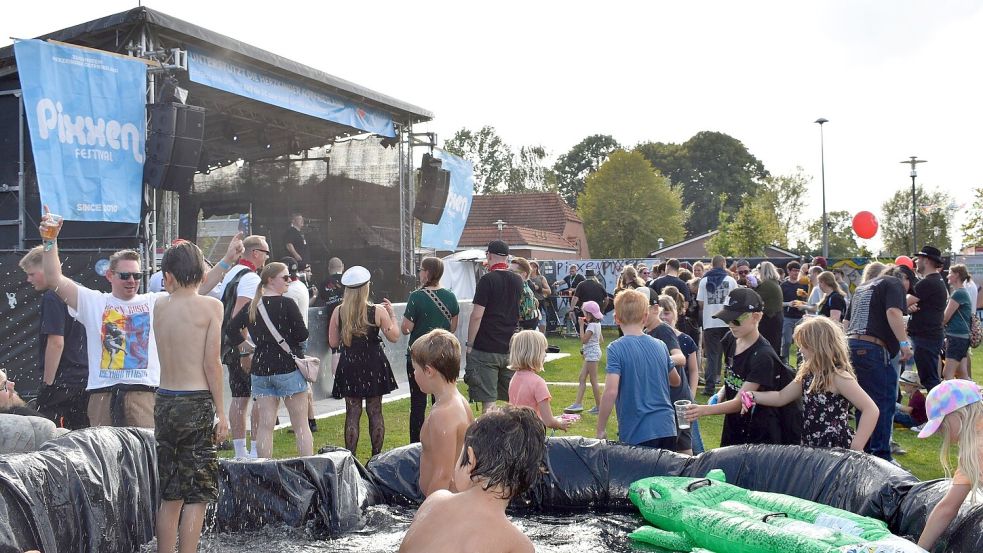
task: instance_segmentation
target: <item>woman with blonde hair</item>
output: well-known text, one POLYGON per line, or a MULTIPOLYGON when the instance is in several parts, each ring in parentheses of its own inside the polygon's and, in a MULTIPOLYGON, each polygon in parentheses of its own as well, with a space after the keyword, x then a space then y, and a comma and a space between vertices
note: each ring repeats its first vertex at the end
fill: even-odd
POLYGON ((231 320, 226 330, 226 336, 233 347, 238 347, 244 340, 241 330, 246 327, 254 344, 250 373, 251 393, 256 402, 259 422, 256 426, 256 453, 259 458, 270 458, 272 451, 272 436, 280 400, 283 399, 288 411, 299 455, 304 456, 313 455, 313 440, 307 417, 307 382, 297 367, 292 356, 283 349, 267 325, 266 320, 270 321, 293 355, 303 356, 302 344, 308 339, 308 331, 296 302, 284 294, 289 286, 290 278, 286 264, 274 262, 266 265, 260 275, 260 284, 252 301, 231 320))
POLYGON ((622 270, 617 282, 614 294, 616 296, 622 291, 626 289, 633 289, 645 286, 645 281, 640 278, 635 267, 631 265, 625 265, 622 270))
POLYGON ((400 336, 392 306, 388 299, 377 305, 370 302, 370 272, 362 266, 355 266, 348 269, 342 276, 342 284, 345 288, 342 303, 333 311, 328 330, 329 345, 333 348, 340 348, 340 359, 336 370, 332 395, 336 399, 344 398, 346 407, 345 432, 345 447, 354 454, 358 446, 363 400, 368 417, 372 456, 381 452, 385 434, 385 427, 382 410, 382 396, 397 388, 390 364, 383 350, 380 331, 388 341, 395 343, 400 336))
POLYGON ((818 306, 817 314, 821 316, 825 316, 838 323, 842 322, 843 318, 846 313, 846 301, 838 282, 837 282, 833 273, 829 271, 824 271, 817 276, 817 284, 823 295, 820 300, 818 306))

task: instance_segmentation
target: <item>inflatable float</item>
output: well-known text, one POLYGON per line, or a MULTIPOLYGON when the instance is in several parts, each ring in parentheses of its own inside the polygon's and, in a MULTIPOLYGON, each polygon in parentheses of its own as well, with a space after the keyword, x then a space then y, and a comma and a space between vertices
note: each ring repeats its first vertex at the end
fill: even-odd
POLYGON ((632 483, 628 496, 652 526, 643 526, 628 536, 633 540, 673 551, 701 551, 745 553, 924 553, 923 549, 909 541, 891 534, 885 522, 813 502, 781 494, 750 491, 727 483, 724 472, 715 468, 703 479, 679 477, 651 477, 632 483))

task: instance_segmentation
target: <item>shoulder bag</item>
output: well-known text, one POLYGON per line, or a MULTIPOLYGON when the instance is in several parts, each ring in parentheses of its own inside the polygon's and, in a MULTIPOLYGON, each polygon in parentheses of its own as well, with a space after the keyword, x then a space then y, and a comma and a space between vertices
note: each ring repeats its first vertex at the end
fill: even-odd
POLYGON ((430 290, 425 288, 420 288, 433 302, 446 319, 450 323, 453 317, 449 309, 439 298, 434 290, 430 290))
POLYGON ((971 348, 976 348, 980 346, 981 342, 983 342, 983 327, 980 322, 979 318, 971 314, 967 321, 969 328, 969 340, 971 348))
POLYGON ((289 346, 281 335, 272 323, 261 300, 257 307, 269 331, 278 344, 294 361, 297 368, 308 382, 314 383, 318 380, 320 369, 320 359, 316 357, 310 356, 298 357, 294 355, 289 346))

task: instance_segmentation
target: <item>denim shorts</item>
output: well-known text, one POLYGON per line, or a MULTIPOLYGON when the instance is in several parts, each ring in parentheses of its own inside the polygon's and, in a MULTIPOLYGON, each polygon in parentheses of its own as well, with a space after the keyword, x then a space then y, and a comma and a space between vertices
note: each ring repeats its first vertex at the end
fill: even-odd
POLYGON ((969 342, 969 338, 952 336, 946 336, 947 344, 946 343, 945 359, 962 360, 968 356, 969 342))
POLYGON ((308 387, 307 382, 302 375, 299 370, 295 370, 290 373, 264 376, 251 375, 252 397, 274 396, 280 398, 288 397, 306 391, 308 387))

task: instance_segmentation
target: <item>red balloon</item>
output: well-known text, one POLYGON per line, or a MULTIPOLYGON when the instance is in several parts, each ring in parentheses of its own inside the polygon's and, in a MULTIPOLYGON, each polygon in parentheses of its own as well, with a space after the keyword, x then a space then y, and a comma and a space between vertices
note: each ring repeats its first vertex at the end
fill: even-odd
POLYGON ((895 265, 899 266, 903 265, 913 270, 915 269, 913 260, 909 257, 904 255, 900 255, 895 260, 895 265))
POLYGON ((856 214, 853 219, 852 224, 853 229, 860 238, 869 239, 876 235, 878 228, 878 222, 874 214, 868 211, 861 211, 856 214))

